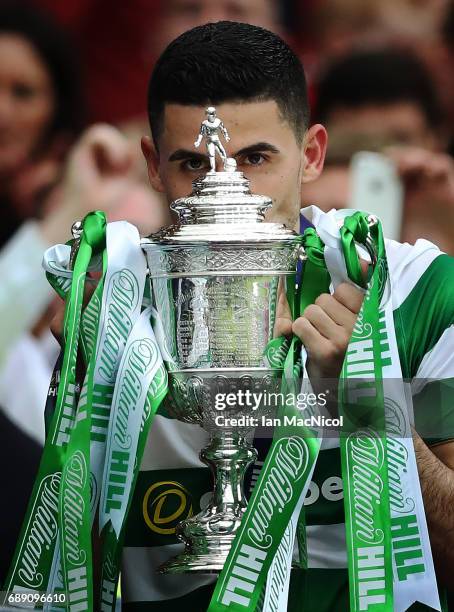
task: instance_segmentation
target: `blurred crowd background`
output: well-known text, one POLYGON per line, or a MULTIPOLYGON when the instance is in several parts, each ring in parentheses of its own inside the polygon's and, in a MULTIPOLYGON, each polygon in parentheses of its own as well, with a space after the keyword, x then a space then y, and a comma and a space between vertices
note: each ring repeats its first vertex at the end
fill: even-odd
MULTIPOLYGON (((146 117, 147 82, 154 62, 166 45, 181 32, 201 23, 226 19, 261 25, 282 35, 302 58, 309 85, 314 120, 327 126, 330 140, 325 171, 319 180, 304 187, 302 205, 316 204, 325 209, 346 207, 351 197, 350 158, 359 150, 379 151, 392 160, 405 190, 401 240, 413 242, 420 237, 432 240, 448 253, 454 254, 454 0, 141 0, 116 1, 108 0, 0 0, 0 199, 2 210, 0 229, 0 452, 10 461, 11 453, 20 454, 23 478, 11 469, 11 482, 6 483, 20 510, 28 497, 44 436, 43 407, 58 346, 48 330, 56 302, 40 267, 43 251, 50 245, 69 239, 71 223, 93 209, 107 210, 109 220, 126 219, 137 224, 144 235, 168 222, 166 210, 148 185, 140 148, 140 136, 149 133, 146 117)), ((0 580, 3 576, 18 532, 14 523, 1 526, 0 580)))

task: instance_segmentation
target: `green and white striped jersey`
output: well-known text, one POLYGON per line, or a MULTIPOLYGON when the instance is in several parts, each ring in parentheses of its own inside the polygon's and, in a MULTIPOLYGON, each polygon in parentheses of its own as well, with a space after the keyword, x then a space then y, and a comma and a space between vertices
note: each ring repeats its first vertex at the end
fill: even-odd
MULTIPOLYGON (((175 537, 175 526, 183 519, 199 512, 209 497, 212 484, 209 469, 198 459, 198 452, 208 440, 201 428, 172 419, 161 412, 155 418, 144 456, 128 520, 123 556, 122 577, 123 609, 127 612, 146 610, 163 612, 176 610, 180 606, 191 612, 204 612, 209 604, 215 578, 211 576, 163 576, 155 572, 160 564, 181 551, 183 546, 175 537)), ((445 432, 434 439, 423 435, 429 444, 454 438, 454 402, 448 402, 449 380, 454 378, 454 259, 442 253, 432 244, 420 239, 414 246, 387 241, 387 253, 393 292, 394 318, 399 351, 404 379, 411 379, 416 429, 423 432, 445 432)), ((333 438, 324 440, 305 503, 307 527, 308 571, 293 570, 288 609, 321 612, 348 610, 348 584, 339 442, 333 438)))

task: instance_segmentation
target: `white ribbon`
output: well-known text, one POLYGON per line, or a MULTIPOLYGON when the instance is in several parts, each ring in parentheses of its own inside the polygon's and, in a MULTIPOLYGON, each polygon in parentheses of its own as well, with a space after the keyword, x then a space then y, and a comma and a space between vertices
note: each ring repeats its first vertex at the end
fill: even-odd
MULTIPOLYGON (((388 345, 386 357, 390 359, 390 365, 383 365, 383 381, 385 404, 389 485, 390 489, 390 508, 393 527, 391 533, 393 541, 393 576, 394 608, 396 612, 404 612, 416 600, 437 610, 441 610, 429 538, 410 425, 410 415, 412 411, 411 399, 405 392, 394 326, 392 295, 392 282, 388 274, 388 280, 380 306, 383 327, 386 331, 388 345), (410 573, 411 566, 419 571, 410 573), (422 555, 412 558, 412 553, 422 555), (419 539, 421 546, 416 546, 419 539)), ((335 289, 340 282, 350 282, 342 253, 339 229, 346 217, 357 212, 353 210, 336 211, 332 210, 326 214, 314 206, 302 211, 303 215, 311 219, 325 245, 325 260, 335 289)), ((357 247, 361 258, 368 260, 368 255, 364 249, 357 247)))
MULTIPOLYGON (((91 499, 92 521, 94 521, 95 511, 100 495, 106 448, 107 431, 110 419, 110 407, 119 366, 130 333, 140 313, 146 277, 146 261, 140 245, 140 238, 137 227, 122 221, 108 224, 106 229, 107 267, 101 304, 96 345, 90 450, 90 464, 92 495, 91 499)), ((71 249, 66 245, 57 245, 47 250, 43 259, 43 266, 46 271, 55 276, 59 284, 64 290, 69 288, 72 277, 72 271, 68 269, 71 249)), ((48 594, 63 590, 60 568, 60 550, 58 540, 55 549, 52 570, 47 590, 48 594)), ((101 258, 93 258, 88 269, 92 271, 99 271, 102 265, 101 258)), ((52 610, 51 604, 47 604, 44 610, 52 610)))
POLYGON ((90 454, 90 467, 96 488, 95 507, 99 498, 101 479, 103 472, 106 447, 107 431, 110 424, 110 407, 118 370, 129 335, 140 314, 146 278, 146 261, 140 246, 140 237, 136 227, 126 222, 115 222, 107 225, 106 241, 108 262, 100 313, 95 363, 90 454))
POLYGON ((112 404, 112 411, 109 427, 99 514, 100 532, 110 519, 118 539, 125 518, 129 497, 133 481, 134 468, 139 437, 147 393, 155 374, 162 365, 162 359, 150 321, 153 309, 150 305, 139 317, 130 335, 120 364, 112 404), (112 474, 125 478, 121 485, 122 493, 118 495, 112 493, 110 479, 112 474))
POLYGON ((267 578, 264 603, 263 608, 263 612, 287 612, 288 608, 288 596, 292 565, 293 553, 297 531, 298 520, 307 494, 307 491, 312 480, 313 473, 317 461, 314 461, 312 469, 308 477, 297 504, 295 507, 281 542, 270 567, 267 578))

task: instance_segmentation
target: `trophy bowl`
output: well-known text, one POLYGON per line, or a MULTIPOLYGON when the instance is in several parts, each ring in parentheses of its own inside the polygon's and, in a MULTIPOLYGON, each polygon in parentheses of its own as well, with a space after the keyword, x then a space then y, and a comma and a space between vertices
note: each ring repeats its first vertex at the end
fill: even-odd
POLYGON ((243 489, 244 476, 248 466, 255 460, 257 454, 248 438, 269 408, 264 402, 251 406, 239 400, 253 393, 266 395, 279 392, 282 375, 282 361, 276 358, 281 343, 276 337, 276 317, 279 296, 286 291, 287 283, 295 284, 296 264, 301 250, 299 236, 284 226, 263 221, 265 212, 271 205, 269 197, 250 194, 249 182, 236 168, 235 160, 224 159, 224 171, 212 171, 193 182, 193 194, 174 202, 170 207, 179 214, 179 222, 141 241, 148 262, 151 298, 155 309, 155 332, 169 376, 169 389, 166 407, 173 416, 182 421, 199 425, 210 433, 210 441, 199 456, 212 470, 214 481, 212 498, 206 509, 177 525, 177 536, 186 543, 184 552, 163 565, 160 571, 167 573, 197 572, 216 573, 222 569, 247 505, 243 489), (221 408, 220 397, 225 399, 221 408))

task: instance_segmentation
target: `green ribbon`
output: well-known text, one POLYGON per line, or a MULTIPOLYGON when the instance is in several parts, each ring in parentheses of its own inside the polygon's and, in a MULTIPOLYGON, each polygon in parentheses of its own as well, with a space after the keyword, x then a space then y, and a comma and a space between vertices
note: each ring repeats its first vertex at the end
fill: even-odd
POLYGON ((366 215, 360 212, 357 212, 352 215, 345 218, 343 226, 340 228, 341 244, 343 254, 349 278, 357 285, 363 288, 367 288, 367 282, 363 275, 359 259, 356 248, 356 243, 365 244, 369 234, 369 227, 366 215))
MULTIPOLYGON (((103 250, 103 274, 90 303, 85 310, 81 326, 81 342, 82 352, 86 349, 88 365, 76 420, 76 427, 73 431, 70 444, 74 444, 73 453, 68 452, 65 468, 74 485, 74 467, 85 476, 90 471, 91 500, 86 487, 88 479, 84 479, 84 495, 76 497, 83 505, 84 512, 90 505, 92 513, 86 512, 79 522, 74 521, 74 514, 67 523, 67 528, 61 530, 62 543, 65 536, 70 561, 74 561, 74 541, 77 540, 80 544, 76 561, 77 568, 64 568, 64 589, 71 599, 75 610, 92 609, 95 601, 97 609, 100 603, 102 609, 115 609, 116 601, 116 589, 120 567, 120 560, 123 537, 123 529, 118 537, 108 524, 101 535, 102 548, 100 593, 93 594, 93 576, 90 543, 91 531, 98 498, 96 494, 97 488, 101 486, 100 477, 93 475, 97 460, 95 455, 95 465, 90 466, 90 456, 94 449, 91 444, 99 441, 99 424, 90 439, 91 413, 92 406, 95 401, 96 383, 95 369, 99 363, 101 349, 94 354, 94 348, 99 344, 101 336, 104 332, 100 327, 101 302, 105 299, 102 291, 105 284, 107 294, 112 288, 112 280, 120 271, 111 274, 109 284, 107 288, 107 258, 109 254, 103 250), (76 531, 78 537, 70 539, 76 531)), ((124 522, 127 515, 151 421, 167 389, 167 374, 162 364, 150 384, 150 388, 142 406, 131 406, 142 418, 137 451, 134 455, 133 478, 132 486, 128 496, 124 522)), ((66 502, 66 515, 75 508, 74 494, 69 485, 65 490, 61 489, 59 515, 62 522, 65 518, 65 500, 66 502)), ((136 334, 149 333, 145 330, 140 331, 134 324, 126 343, 137 343, 136 334)), ((112 241, 112 267, 120 267, 119 254, 115 251, 117 247, 112 241)), ((54 578, 51 589, 59 592, 61 586, 54 578)), ((140 273, 136 262, 129 261, 135 271, 130 274, 140 273)), ((120 385, 121 377, 119 372, 114 386, 120 385)), ((102 488, 108 486, 108 482, 102 479, 102 488)), ((58 279, 53 279, 54 283, 60 286, 58 279)), ((97 235, 93 231, 89 237, 97 235)), ((99 406, 99 396, 95 404, 99 406)), ((93 426, 96 421, 93 413, 93 426)), ((108 319, 103 320, 104 327, 108 319)), ((83 240, 79 247, 83 248, 83 240)))
MULTIPOLYGON (((299 290, 299 315, 303 314, 306 307, 314 303, 317 298, 320 294, 329 292, 329 288, 331 280, 329 273, 326 266, 324 255, 324 243, 313 228, 307 228, 303 235, 303 244, 305 252, 306 260, 303 267, 299 290)), ((299 517, 296 537, 297 537, 299 561, 296 565, 301 569, 307 569, 307 545, 306 530, 305 509, 303 504, 299 517)), ((298 338, 298 343, 299 353, 301 350, 301 343, 298 338)))
MULTIPOLYGON (((56 406, 50 425, 51 430, 45 448, 45 456, 49 453, 50 438, 61 403, 75 382, 77 362, 79 351, 87 367, 83 388, 78 399, 76 393, 70 421, 65 419, 65 452, 61 456, 61 467, 54 488, 52 524, 47 529, 53 528, 53 540, 48 557, 39 561, 38 566, 40 580, 39 589, 54 593, 66 592, 70 610, 90 610, 101 603, 102 609, 115 609, 117 584, 120 567, 120 559, 124 533, 122 528, 118 537, 108 524, 102 534, 101 592, 94 594, 91 540, 92 526, 98 498, 93 469, 90 465, 92 408, 94 400, 94 373, 98 357, 95 350, 102 332, 100 325, 101 305, 107 271, 106 224, 103 214, 93 212, 84 221, 71 279, 67 279, 63 276, 49 275, 51 284, 66 300, 64 331, 65 344, 60 385, 57 392, 56 406), (102 276, 87 307, 82 311, 83 293, 88 266, 102 259, 103 264, 102 276), (60 548, 56 547, 58 533, 60 548)), ((134 456, 133 479, 122 524, 124 527, 148 434, 153 418, 167 390, 167 373, 162 363, 154 374, 142 406, 137 406, 141 416, 137 450, 134 456)), ((145 335, 149 342, 154 342, 150 321, 147 326, 131 330, 130 341, 136 343, 145 335)), ((59 609, 58 605, 46 605, 47 610, 59 609)), ((38 508, 39 517, 44 513, 38 508)))
POLYGON ((316 298, 322 293, 328 292, 331 280, 326 265, 324 257, 324 243, 313 228, 307 228, 303 235, 303 245, 307 259, 303 268, 299 291, 300 295, 299 302, 299 314, 301 315, 307 306, 315 302, 316 298))
POLYGON ((385 430, 385 420, 382 372, 381 340, 379 330, 379 308, 387 277, 386 252, 380 223, 373 224, 369 230, 367 215, 359 212, 346 219, 341 232, 341 243, 350 277, 357 285, 364 286, 360 265, 355 243, 360 243, 370 248, 366 238, 371 238, 376 249, 377 263, 374 268, 370 284, 350 340, 342 369, 339 388, 339 409, 343 419, 343 428, 340 440, 342 475, 344 486, 344 500, 351 611, 368 610, 393 611, 393 583, 390 528, 390 513, 385 430))
MULTIPOLYGON (((95 362, 95 351, 91 352, 84 384, 80 395, 74 427, 67 447, 59 498, 59 514, 61 561, 64 589, 73 605, 82 610, 85 604, 88 611, 93 608, 93 577, 91 539, 91 503, 90 476, 90 437, 91 413, 93 398, 93 374, 95 362)), ((81 239, 74 266, 70 295, 65 314, 64 328, 67 336, 79 335, 80 327, 81 309, 87 269, 93 255, 105 251, 106 243, 106 221, 104 213, 96 212, 90 214, 84 219, 81 239)), ((93 339, 92 349, 96 344, 96 338, 93 339)), ((106 259, 104 258, 104 276, 106 259)))
POLYGON ((163 367, 154 379, 148 392, 141 430, 139 437, 136 458, 136 467, 134 471, 133 482, 123 525, 118 537, 110 522, 104 527, 101 534, 102 548, 100 591, 100 609, 106 612, 110 610, 114 612, 116 608, 116 597, 121 565, 121 556, 125 534, 126 521, 133 498, 132 493, 135 489, 140 467, 151 426, 158 409, 167 392, 167 371, 163 367))
POLYGON ((4 591, 45 591, 48 584, 59 528, 59 497, 68 444, 74 423, 78 390, 76 378, 76 370, 85 277, 92 250, 98 249, 105 221, 104 213, 96 212, 87 216, 84 222, 84 231, 87 237, 81 239, 84 246, 76 260, 71 288, 67 295, 64 325, 64 335, 65 349, 55 407, 39 468, 13 558, 4 587, 4 591))

